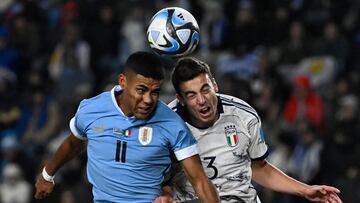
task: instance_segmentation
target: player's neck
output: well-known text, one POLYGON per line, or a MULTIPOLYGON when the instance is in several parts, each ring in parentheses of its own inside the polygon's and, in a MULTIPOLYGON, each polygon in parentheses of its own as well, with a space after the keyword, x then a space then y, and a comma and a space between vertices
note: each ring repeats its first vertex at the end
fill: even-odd
POLYGON ((118 95, 116 97, 117 106, 118 105, 122 112, 125 116, 129 117, 133 116, 131 112, 130 113, 129 108, 127 108, 125 96, 122 94, 118 95))
POLYGON ((193 126, 199 129, 206 129, 214 125, 215 123, 219 118, 219 113, 217 109, 216 111, 216 115, 214 119, 214 120, 208 122, 204 122, 200 121, 193 116, 191 115, 187 112, 186 113, 187 122, 193 126))

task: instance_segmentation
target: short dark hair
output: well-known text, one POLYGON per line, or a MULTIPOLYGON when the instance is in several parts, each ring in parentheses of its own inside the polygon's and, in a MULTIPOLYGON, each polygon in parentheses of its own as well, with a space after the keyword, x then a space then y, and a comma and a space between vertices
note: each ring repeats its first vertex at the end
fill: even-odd
POLYGON ((180 95, 180 83, 190 80, 200 75, 201 74, 208 74, 212 81, 214 80, 212 75, 210 71, 209 65, 204 62, 194 58, 190 57, 186 57, 179 60, 175 65, 174 69, 172 73, 172 83, 176 92, 180 95))
POLYGON ((152 78, 158 80, 163 80, 165 76, 164 67, 162 62, 159 56, 153 53, 141 51, 133 53, 129 56, 125 64, 125 66, 122 73, 126 73, 127 71, 131 71, 141 75, 145 77, 152 78))

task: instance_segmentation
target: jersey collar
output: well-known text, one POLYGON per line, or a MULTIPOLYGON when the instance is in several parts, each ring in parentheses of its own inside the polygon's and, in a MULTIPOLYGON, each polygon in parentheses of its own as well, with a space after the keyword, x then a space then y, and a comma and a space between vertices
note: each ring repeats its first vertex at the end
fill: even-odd
POLYGON ((131 117, 126 116, 117 103, 116 98, 116 96, 120 95, 122 93, 122 89, 121 89, 120 85, 116 85, 111 91, 111 95, 113 103, 115 107, 119 112, 121 115, 128 119, 135 119, 135 116, 131 116, 131 117))
POLYGON ((125 115, 117 103, 116 98, 116 96, 121 94, 122 90, 120 86, 118 85, 114 86, 111 90, 111 95, 112 101, 115 107, 119 112, 122 115, 126 117, 125 115))

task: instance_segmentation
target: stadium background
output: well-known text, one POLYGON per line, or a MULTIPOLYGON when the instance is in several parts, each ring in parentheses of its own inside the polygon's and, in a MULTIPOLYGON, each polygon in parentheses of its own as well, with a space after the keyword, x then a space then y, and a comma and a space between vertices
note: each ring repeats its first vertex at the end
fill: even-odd
MULTIPOLYGON (((56 176, 57 186, 52 196, 45 200, 35 201, 33 197, 35 179, 45 162, 69 132, 68 123, 75 112, 80 100, 94 95, 113 86, 127 56, 134 51, 149 49, 146 39, 146 28, 152 15, 162 7, 177 6, 187 9, 194 15, 200 26, 201 35, 200 46, 193 55, 208 62, 212 68, 222 93, 234 95, 250 103, 260 114, 266 134, 266 139, 271 148, 270 161, 290 175, 307 183, 330 184, 342 189, 341 198, 346 202, 360 202, 360 183, 359 168, 360 162, 359 103, 360 39, 360 1, 352 0, 222 0, 144 1, 136 0, 111 1, 97 0, 0 0, 0 146, 1 150, 0 169, 0 202, 7 203, 6 198, 16 198, 10 203, 41 202, 82 203, 91 201, 90 187, 86 180, 85 169, 86 157, 84 153, 61 169, 56 176), (303 104, 296 99, 303 92, 307 92, 308 97, 303 104)), ((271 192, 257 186, 263 202, 280 203, 305 202, 303 199, 271 192)), ((168 79, 161 97, 166 103, 175 96, 168 79)), ((172 61, 167 60, 169 74, 172 61)))

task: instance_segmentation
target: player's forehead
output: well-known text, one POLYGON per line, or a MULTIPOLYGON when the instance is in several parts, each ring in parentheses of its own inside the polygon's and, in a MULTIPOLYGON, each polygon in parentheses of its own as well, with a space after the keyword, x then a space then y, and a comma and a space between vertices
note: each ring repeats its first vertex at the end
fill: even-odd
POLYGON ((190 80, 185 81, 181 83, 180 84, 180 89, 182 92, 195 91, 199 91, 203 88, 209 86, 213 87, 212 82, 212 81, 209 75, 205 73, 202 73, 190 80))
POLYGON ((135 74, 131 77, 130 78, 131 82, 134 86, 141 87, 146 87, 150 89, 156 89, 160 88, 161 85, 163 81, 162 80, 158 80, 150 77, 146 77, 140 74, 135 74))

